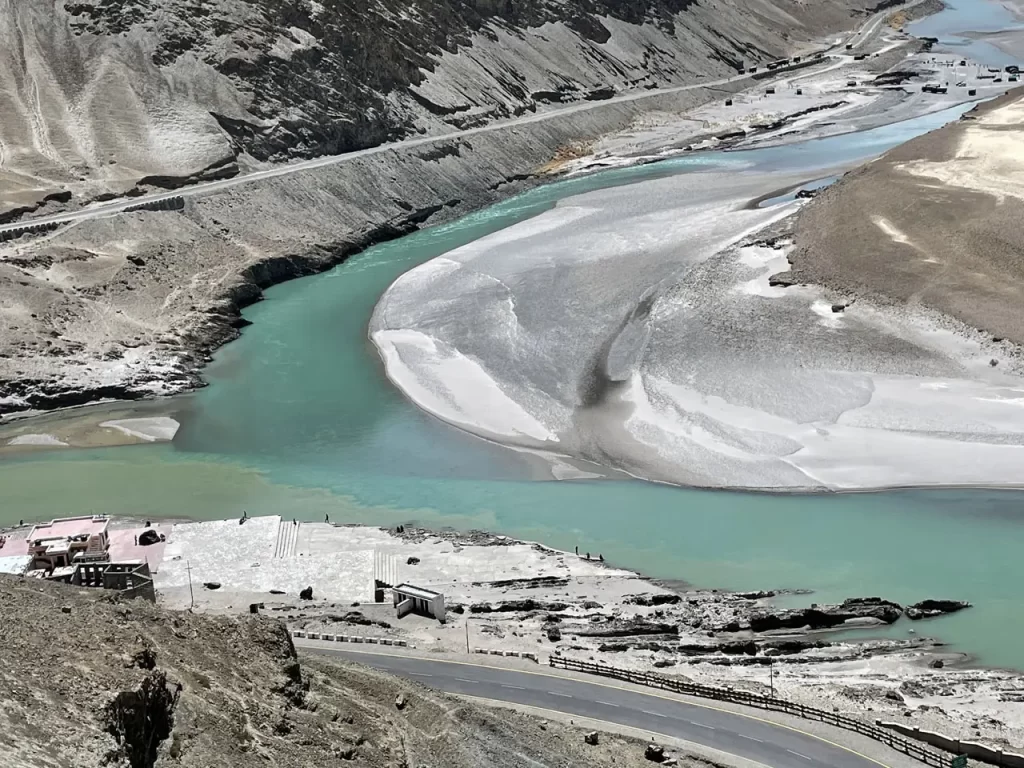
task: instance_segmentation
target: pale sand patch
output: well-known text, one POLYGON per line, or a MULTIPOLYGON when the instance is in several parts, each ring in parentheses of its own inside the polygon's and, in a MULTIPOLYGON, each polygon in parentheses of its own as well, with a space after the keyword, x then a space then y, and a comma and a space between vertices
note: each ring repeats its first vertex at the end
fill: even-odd
POLYGON ((953 161, 936 162, 923 160, 902 164, 898 168, 913 175, 934 178, 950 186, 963 188, 992 195, 1001 203, 1007 197, 1024 198, 1024 138, 1019 130, 1013 130, 1024 123, 1024 100, 1018 99, 977 119, 965 129, 953 161))
POLYGON ((887 235, 895 242, 903 244, 911 244, 911 242, 905 234, 889 220, 883 217, 873 217, 873 221, 879 229, 887 235))
POLYGON ((173 418, 166 417, 153 417, 104 421, 98 426, 117 430, 125 434, 147 442, 168 441, 173 439, 180 425, 173 418))
POLYGON ((21 445, 40 446, 67 446, 68 444, 49 434, 25 434, 16 436, 8 441, 6 445, 13 446, 21 445))
POLYGON ((505 394, 483 366, 444 343, 417 330, 377 330, 371 336, 384 361, 388 377, 414 403, 446 422, 483 437, 515 440, 524 437, 543 443, 557 441, 557 436, 531 414, 505 394))

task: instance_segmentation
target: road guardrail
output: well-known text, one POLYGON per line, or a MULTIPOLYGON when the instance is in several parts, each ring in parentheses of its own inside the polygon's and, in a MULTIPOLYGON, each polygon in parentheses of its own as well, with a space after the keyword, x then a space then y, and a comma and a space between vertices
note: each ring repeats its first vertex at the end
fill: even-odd
POLYGON ((553 655, 548 659, 551 667, 608 677, 689 696, 711 699, 794 715, 806 719, 818 721, 863 735, 877 741, 935 768, 957 768, 967 763, 964 756, 953 757, 929 748, 920 742, 903 736, 889 729, 837 713, 819 709, 794 702, 735 689, 695 684, 660 674, 614 667, 606 664, 553 655))

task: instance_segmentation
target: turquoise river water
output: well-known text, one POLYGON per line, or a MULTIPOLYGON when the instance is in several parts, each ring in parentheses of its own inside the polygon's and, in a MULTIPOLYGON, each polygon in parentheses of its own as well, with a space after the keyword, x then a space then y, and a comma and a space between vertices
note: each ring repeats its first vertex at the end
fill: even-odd
MULTIPOLYGON (((557 547, 602 553, 610 562, 652 575, 721 588, 805 587, 818 591, 814 601, 877 594, 905 602, 934 596, 972 600, 977 608, 930 624, 929 631, 992 664, 1024 667, 1019 638, 1024 636, 1024 560, 1018 553, 1024 526, 1024 493, 978 490, 794 496, 690 490, 635 481, 536 481, 535 468, 518 454, 462 434, 417 411, 392 388, 365 333, 376 298, 407 268, 546 209, 569 194, 712 166, 756 162, 761 169, 821 166, 867 157, 953 118, 955 111, 859 134, 742 154, 706 154, 552 183, 457 221, 369 249, 328 273, 278 286, 245 314, 253 323, 237 341, 222 349, 205 373, 209 387, 166 403, 183 425, 174 443, 91 450, 39 452, 0 460, 0 523, 92 512, 159 517, 217 518, 248 513, 385 524, 413 521, 435 526, 478 527, 542 541, 557 547)), ((908 629, 899 623, 887 631, 903 635, 908 629)))

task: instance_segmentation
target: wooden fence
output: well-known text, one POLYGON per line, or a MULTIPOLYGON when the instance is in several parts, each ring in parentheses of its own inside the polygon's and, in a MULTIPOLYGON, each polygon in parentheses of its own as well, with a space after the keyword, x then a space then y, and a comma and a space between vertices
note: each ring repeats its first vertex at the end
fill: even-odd
POLYGON ((811 707, 781 699, 729 688, 722 688, 691 683, 659 674, 618 668, 604 664, 552 655, 548 661, 552 667, 598 675, 665 690, 680 694, 711 699, 763 709, 777 711, 824 723, 855 732, 880 742, 928 765, 937 768, 950 768, 953 757, 932 749, 919 742, 888 729, 837 713, 811 707))

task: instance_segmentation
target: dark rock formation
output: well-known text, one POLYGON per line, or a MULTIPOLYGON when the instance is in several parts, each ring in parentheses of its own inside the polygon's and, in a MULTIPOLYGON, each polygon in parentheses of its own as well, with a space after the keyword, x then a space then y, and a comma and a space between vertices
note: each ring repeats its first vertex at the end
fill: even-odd
POLYGON ((662 746, 651 743, 645 749, 645 758, 653 762, 663 763, 665 759, 665 750, 662 746))
POLYGON ((102 717, 105 731, 113 736, 118 746, 108 757, 110 762, 125 761, 133 768, 150 768, 155 764, 159 747, 170 734, 173 726, 173 715, 178 696, 169 689, 165 673, 156 671, 144 678, 138 690, 119 692, 104 709, 102 717))
POLYGON ((673 642, 630 641, 620 642, 602 643, 597 649, 602 652, 619 653, 633 650, 651 652, 676 653, 678 650, 678 645, 673 642))
POLYGON ((534 577, 511 579, 497 580, 489 582, 473 582, 473 586, 483 586, 488 585, 498 588, 529 589, 561 587, 568 585, 569 577, 547 576, 543 577, 534 577))
POLYGON ((723 642, 711 644, 680 644, 678 650, 685 655, 698 655, 711 654, 716 652, 731 655, 756 655, 758 648, 757 644, 752 640, 743 641, 723 642))
POLYGON ((577 635, 583 637, 628 637, 644 635, 678 635, 678 626, 673 624, 636 620, 627 622, 614 622, 604 626, 578 631, 577 635))
POLYGON ((846 599, 841 605, 826 605, 795 609, 767 609, 756 612, 750 616, 750 629, 755 632, 761 632, 784 629, 821 629, 835 627, 853 619, 874 619, 881 623, 890 624, 896 621, 902 613, 902 607, 895 603, 875 597, 846 599))
POLYGON ((776 655, 787 655, 799 653, 807 650, 825 648, 835 644, 827 641, 815 641, 799 639, 786 639, 770 640, 759 643, 759 647, 767 653, 772 652, 776 655))
POLYGON ((784 271, 786 272, 777 273, 769 277, 769 286, 789 287, 800 284, 800 280, 794 272, 790 271, 784 271))
POLYGON ((971 604, 967 602, 954 600, 938 600, 929 599, 919 602, 907 607, 906 612, 907 619, 918 620, 956 612, 971 607, 971 604))
POLYGON ((553 601, 542 601, 529 598, 525 599, 499 602, 495 605, 484 603, 474 604, 469 607, 470 613, 517 612, 544 611, 563 611, 568 608, 568 603, 553 601))
POLYGON ((301 590, 299 594, 299 598, 303 600, 313 600, 313 590, 312 586, 308 586, 301 590))
POLYGON ((623 602, 627 604, 643 606, 673 605, 681 602, 682 598, 678 594, 664 593, 644 595, 630 595, 625 597, 623 602))

